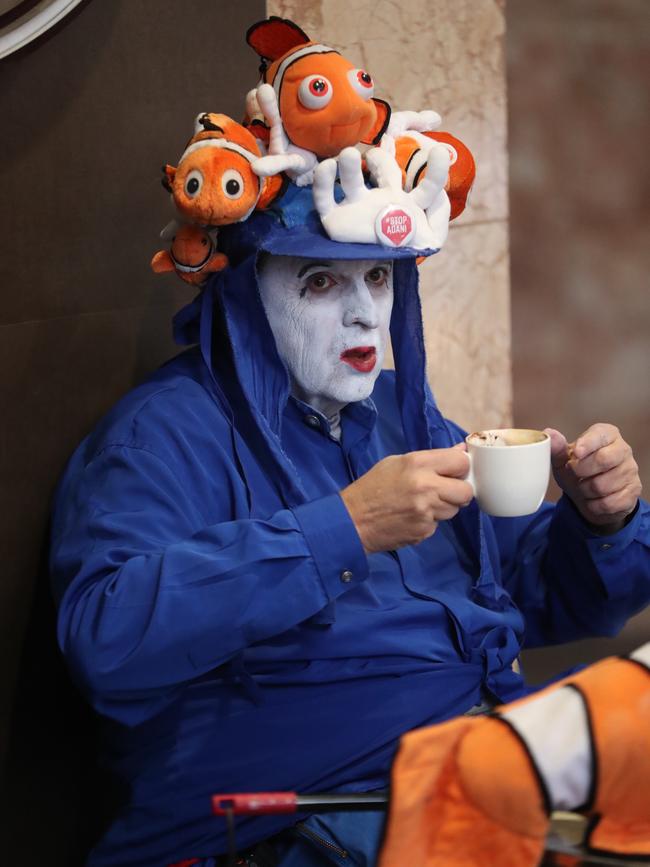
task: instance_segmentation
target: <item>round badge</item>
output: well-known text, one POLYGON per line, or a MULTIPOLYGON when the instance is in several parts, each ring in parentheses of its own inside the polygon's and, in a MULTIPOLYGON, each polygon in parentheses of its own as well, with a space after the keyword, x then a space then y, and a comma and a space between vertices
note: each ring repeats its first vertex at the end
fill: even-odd
POLYGON ((381 244, 396 247, 406 246, 415 234, 415 221, 412 215, 405 207, 396 205, 389 205, 378 214, 375 225, 376 234, 381 244))

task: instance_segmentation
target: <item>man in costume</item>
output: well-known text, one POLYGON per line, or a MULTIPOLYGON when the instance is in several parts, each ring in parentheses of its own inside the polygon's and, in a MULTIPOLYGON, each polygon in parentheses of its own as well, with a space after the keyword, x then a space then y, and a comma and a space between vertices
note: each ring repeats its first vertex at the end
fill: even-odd
MULTIPOLYGON (((398 737, 408 730, 462 714, 484 701, 507 702, 526 690, 514 663, 522 647, 616 632, 650 597, 648 551, 650 508, 638 500, 639 485, 630 451, 612 426, 594 425, 575 442, 570 460, 564 437, 553 434, 555 474, 566 492, 560 502, 524 519, 491 519, 479 512, 466 481, 467 461, 459 428, 442 417, 427 386, 414 250, 333 242, 322 232, 307 189, 290 198, 281 214, 259 214, 222 235, 231 263, 176 320, 177 338, 198 344, 168 363, 119 403, 75 453, 57 494, 51 568, 59 607, 59 640, 75 678, 105 722, 110 768, 128 789, 128 798, 88 864, 166 864, 189 858, 204 859, 226 851, 226 828, 209 810, 213 792, 295 789, 357 791, 384 788, 398 737), (397 372, 379 371, 389 325, 397 372)), ((373 863, 381 817, 310 819, 295 831, 305 866, 343 848, 373 863)), ((294 822, 291 816, 244 819, 236 828, 239 847, 251 846, 294 822)))
MULTIPOLYGON (((416 257, 435 253, 445 238, 451 205, 443 188, 449 172, 449 152, 429 140, 420 184, 406 192, 401 169, 386 150, 365 154, 366 179, 358 150, 346 146, 336 162, 314 160, 314 187, 289 185, 277 201, 234 225, 219 224, 220 271, 175 319, 176 340, 193 346, 165 365, 115 406, 72 457, 55 497, 50 571, 58 607, 58 637, 72 675, 103 720, 106 762, 123 792, 120 807, 88 860, 90 867, 213 864, 228 848, 226 824, 209 809, 212 793, 275 790, 367 791, 385 788, 398 740, 405 733, 527 692, 516 662, 521 648, 615 632, 650 600, 650 507, 639 501, 640 483, 630 449, 612 425, 593 425, 571 445, 552 431, 554 471, 565 496, 525 518, 493 519, 480 512, 468 483, 463 431, 441 414, 427 385, 416 257), (390 334, 396 371, 380 370, 390 334)), ((282 867, 375 863, 383 821, 381 813, 358 815, 246 817, 237 823, 237 846, 282 867)), ((227 149, 214 125, 198 134, 202 148, 227 149)), ((331 83, 311 70, 307 81, 320 97, 331 83)), ((293 29, 301 56, 334 52, 320 45, 305 48, 293 29)), ((341 78, 367 90, 363 69, 341 78)), ((204 179, 197 174, 183 189, 194 196, 204 179)), ((297 49, 290 38, 274 55, 297 49)), ((223 195, 236 196, 232 173, 223 195)))

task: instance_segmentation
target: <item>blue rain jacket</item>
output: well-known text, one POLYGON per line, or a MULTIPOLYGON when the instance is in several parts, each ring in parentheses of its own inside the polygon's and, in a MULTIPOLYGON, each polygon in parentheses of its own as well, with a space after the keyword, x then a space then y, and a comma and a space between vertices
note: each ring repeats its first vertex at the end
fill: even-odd
MULTIPOLYGON (((89 859, 89 865, 163 865, 183 858, 212 856, 227 850, 225 823, 210 814, 210 795, 219 792, 273 790, 365 790, 383 787, 401 733, 465 712, 485 696, 508 702, 526 689, 513 664, 522 647, 616 632, 650 598, 650 509, 643 502, 626 528, 606 541, 592 534, 567 499, 520 519, 489 519, 472 503, 420 545, 367 556, 338 492, 387 455, 456 444, 464 433, 442 417, 427 387, 416 268, 412 258, 395 262, 395 300, 391 331, 397 373, 382 372, 371 398, 343 410, 341 443, 329 436, 326 419, 293 398, 257 293, 254 254, 218 275, 198 299, 176 317, 177 338, 198 344, 165 365, 111 411, 73 456, 55 497, 51 563, 60 645, 76 681, 105 721, 106 762, 129 792, 121 811, 89 859)), ((293 816, 243 818, 236 831, 239 846, 259 840, 296 821, 293 816)))

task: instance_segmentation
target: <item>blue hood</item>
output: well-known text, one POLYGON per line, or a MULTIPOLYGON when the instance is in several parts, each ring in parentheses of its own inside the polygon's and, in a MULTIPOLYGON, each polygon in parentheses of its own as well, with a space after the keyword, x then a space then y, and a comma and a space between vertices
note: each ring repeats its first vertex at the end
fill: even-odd
POLYGON ((258 288, 256 265, 260 251, 278 255, 295 255, 307 258, 356 260, 361 259, 394 260, 394 302, 390 328, 395 365, 397 397, 408 447, 413 450, 450 446, 455 441, 436 405, 426 382, 426 359, 416 257, 429 255, 438 251, 385 247, 378 244, 344 244, 332 241, 325 234, 312 204, 311 190, 291 185, 278 207, 255 214, 244 223, 226 227, 219 233, 219 248, 229 256, 230 266, 210 279, 203 291, 174 317, 174 339, 181 344, 200 343, 201 353, 221 398, 227 406, 235 388, 246 403, 280 474, 283 497, 288 507, 304 502, 305 496, 296 473, 281 446, 282 419, 290 391, 288 372, 277 351, 258 288), (231 346, 236 382, 228 384, 229 398, 225 397, 215 361, 223 349, 224 336, 231 346))

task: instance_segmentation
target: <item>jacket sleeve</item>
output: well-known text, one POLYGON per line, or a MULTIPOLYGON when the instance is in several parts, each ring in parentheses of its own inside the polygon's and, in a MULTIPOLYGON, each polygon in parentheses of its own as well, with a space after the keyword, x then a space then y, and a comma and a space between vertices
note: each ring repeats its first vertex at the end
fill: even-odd
POLYGON ((526 625, 525 646, 532 647, 575 640, 590 636, 616 634, 630 617, 650 603, 650 505, 641 499, 632 518, 623 529, 613 535, 599 536, 593 532, 567 497, 563 496, 556 506, 547 503, 533 518, 493 519, 499 547, 504 583, 523 614, 526 625))
MULTIPOLYGON (((55 510, 51 555, 53 586, 59 607, 58 640, 74 675, 98 711, 132 724, 151 715, 169 702, 180 686, 231 659, 248 646, 285 631, 317 613, 333 599, 369 576, 367 559, 351 519, 338 493, 273 514, 266 520, 242 519, 202 526, 200 505, 160 457, 144 448, 116 445, 103 449, 59 494, 55 510)), ((229 480, 224 475, 224 499, 227 503, 229 480)))

